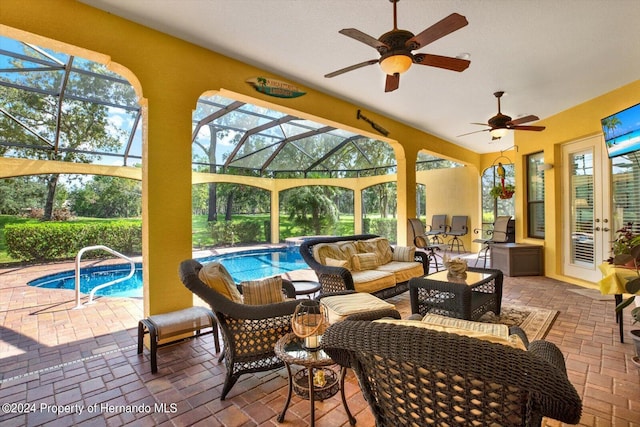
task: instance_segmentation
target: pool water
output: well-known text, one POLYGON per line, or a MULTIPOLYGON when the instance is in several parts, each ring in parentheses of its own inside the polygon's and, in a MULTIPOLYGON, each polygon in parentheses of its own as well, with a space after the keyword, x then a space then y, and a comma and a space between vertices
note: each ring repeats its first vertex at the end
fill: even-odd
MULTIPOLYGON (((282 248, 257 249, 207 257, 197 259, 200 263, 219 261, 228 270, 233 279, 237 283, 248 280, 253 280, 285 273, 290 271, 308 268, 300 254, 297 246, 282 248)), ((80 293, 87 294, 96 286, 128 275, 130 270, 130 263, 82 268, 80 274, 80 293)), ((136 273, 132 278, 97 291, 95 295, 117 297, 135 297, 142 298, 143 294, 142 268, 141 264, 136 264, 136 273)), ((46 276, 28 282, 29 286, 53 289, 75 289, 75 270, 70 270, 46 276)), ((178 275, 176 267, 176 280, 178 275)))

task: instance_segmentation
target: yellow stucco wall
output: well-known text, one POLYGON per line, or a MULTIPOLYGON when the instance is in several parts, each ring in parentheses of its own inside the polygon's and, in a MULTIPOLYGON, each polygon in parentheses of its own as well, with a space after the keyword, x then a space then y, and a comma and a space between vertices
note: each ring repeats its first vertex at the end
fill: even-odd
MULTIPOLYGON (((191 257, 191 115, 199 96, 205 92, 219 90, 226 96, 249 97, 253 103, 264 103, 330 124, 336 123, 364 134, 370 132, 369 124, 357 120, 356 113, 359 107, 291 81, 305 91, 307 95, 293 99, 270 98, 253 90, 245 81, 256 76, 284 79, 277 76, 72 0, 25 1, 21 0, 2 0, 0 11, 0 34, 91 59, 105 64, 130 80, 137 90, 143 110, 143 263, 146 315, 173 310, 191 305, 191 294, 180 284, 176 273, 179 261, 191 257)), ((406 239, 406 218, 415 212, 415 161, 418 151, 423 149, 471 164, 480 161, 477 154, 435 137, 373 113, 366 112, 368 117, 390 131, 391 143, 395 151, 398 163, 398 235, 400 244, 406 239)))
MULTIPOLYGON (((527 154, 543 151, 545 163, 553 164, 554 168, 545 172, 545 237, 544 242, 545 250, 545 275, 569 282, 594 287, 593 283, 584 282, 563 274, 562 229, 563 214, 562 209, 562 178, 563 166, 561 160, 561 148, 562 144, 602 133, 600 119, 640 102, 640 79, 606 94, 600 96, 536 123, 547 127, 544 132, 516 132, 515 141, 519 148, 516 157, 516 170, 523 172, 527 154)), ((540 239, 526 239, 526 201, 521 197, 516 199, 516 216, 523 219, 516 224, 516 240, 540 245, 540 239)), ((516 173, 516 192, 525 185, 523 173, 516 173)), ((609 189, 602 189, 608 194, 609 189)))

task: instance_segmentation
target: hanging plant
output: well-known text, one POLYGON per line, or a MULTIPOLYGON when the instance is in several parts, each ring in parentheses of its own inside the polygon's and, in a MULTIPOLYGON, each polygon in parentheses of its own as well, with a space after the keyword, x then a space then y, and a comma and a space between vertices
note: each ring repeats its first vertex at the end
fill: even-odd
POLYGON ((503 185, 497 185, 493 187, 490 191, 490 195, 495 198, 506 199, 511 199, 515 191, 515 187, 510 184, 503 185))

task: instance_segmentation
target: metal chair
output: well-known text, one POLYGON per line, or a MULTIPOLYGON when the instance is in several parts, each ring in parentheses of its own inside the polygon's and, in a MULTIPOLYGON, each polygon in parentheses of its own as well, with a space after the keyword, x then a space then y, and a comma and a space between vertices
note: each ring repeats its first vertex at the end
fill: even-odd
POLYGON ((448 246, 444 244, 438 244, 440 243, 433 244, 425 231, 425 225, 420 219, 414 218, 408 218, 409 227, 413 234, 413 243, 417 248, 424 249, 428 257, 428 264, 433 263, 436 273, 439 269, 442 264, 442 255, 436 253, 436 251, 445 250, 448 246), (438 257, 440 258, 440 262, 438 262, 438 257))
MULTIPOLYGON (((504 243, 508 241, 508 229, 511 216, 498 216, 494 222, 493 229, 487 231, 488 238, 478 238, 473 240, 474 243, 481 243, 482 246, 478 253, 475 264, 476 266, 481 257, 483 260, 483 268, 486 268, 487 259, 490 255, 491 246, 496 243, 504 243)), ((480 233, 482 229, 475 229, 474 233, 480 233)))
POLYGON ((458 253, 460 253, 460 247, 462 246, 463 252, 466 252, 463 241, 458 238, 467 234, 469 230, 467 224, 468 220, 468 216, 453 216, 452 219, 450 228, 446 232, 446 236, 452 236, 454 237, 448 241, 449 248, 452 252, 455 244, 458 253))
POLYGON ((433 244, 443 244, 444 242, 442 238, 446 233, 447 229, 447 225, 446 223, 447 219, 447 215, 433 215, 432 218, 431 225, 427 225, 428 229, 424 234, 428 236, 433 244))

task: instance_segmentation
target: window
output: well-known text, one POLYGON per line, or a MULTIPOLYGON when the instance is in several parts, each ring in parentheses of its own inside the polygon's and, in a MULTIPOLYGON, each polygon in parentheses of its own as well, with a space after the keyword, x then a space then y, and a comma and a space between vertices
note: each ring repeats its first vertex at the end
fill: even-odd
POLYGON ((545 193, 544 186, 544 171, 539 168, 544 162, 544 152, 538 152, 527 156, 527 205, 528 237, 544 239, 545 235, 544 208, 544 197, 545 193))
MULTIPOLYGON (((504 199, 499 197, 494 197, 491 193, 492 189, 497 186, 502 185, 500 177, 497 172, 500 163, 497 163, 485 170, 482 176, 482 237, 485 238, 491 237, 487 234, 487 230, 492 230, 496 216, 509 215, 513 218, 515 213, 514 198, 508 198, 504 199)), ((505 171, 505 185, 514 185, 514 169, 513 164, 503 164, 505 171)))

